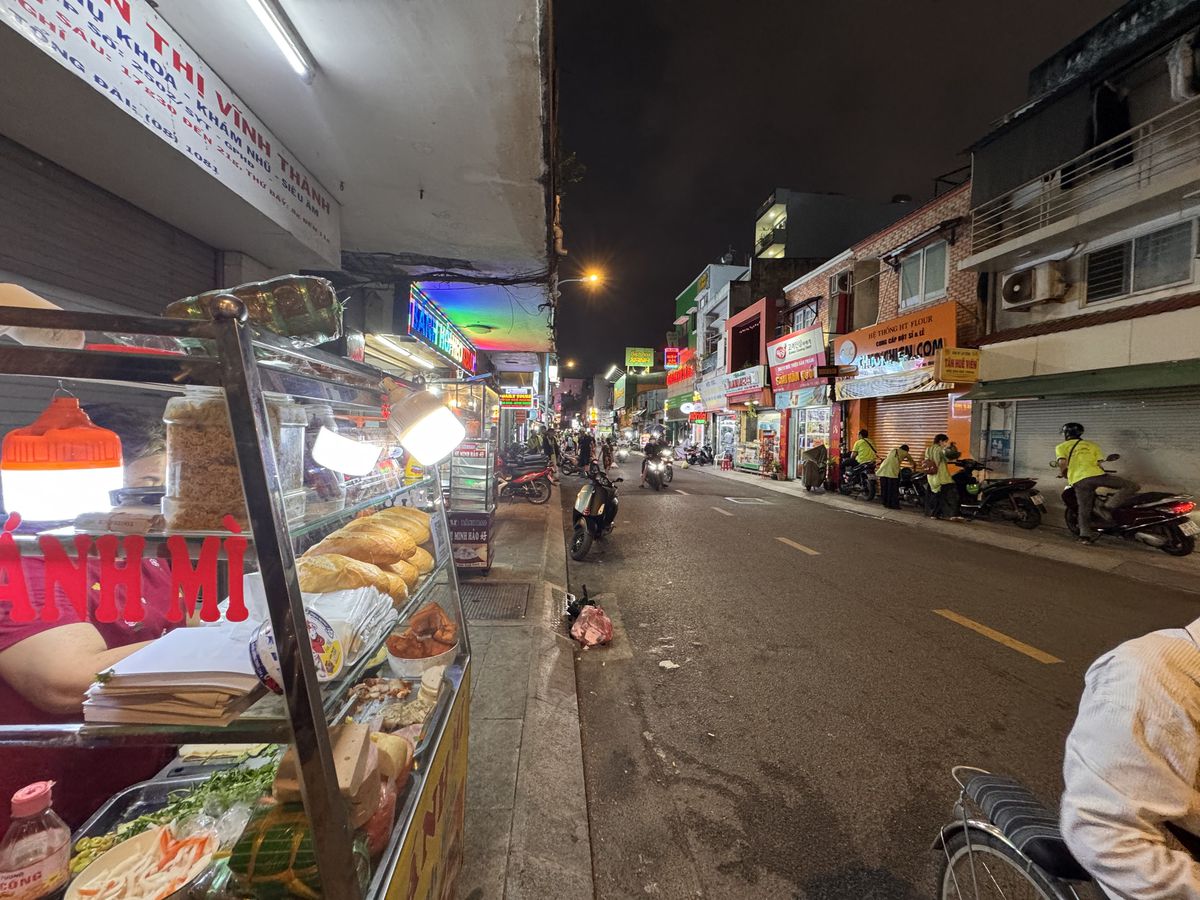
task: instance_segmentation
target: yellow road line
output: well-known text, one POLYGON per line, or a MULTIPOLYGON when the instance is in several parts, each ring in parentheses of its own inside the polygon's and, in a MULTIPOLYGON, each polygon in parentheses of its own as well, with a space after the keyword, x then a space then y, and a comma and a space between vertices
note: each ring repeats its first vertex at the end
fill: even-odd
POLYGON ((686 496, 690 496, 687 492, 682 490, 676 489, 676 493, 686 496))
POLYGON ((719 507, 714 506, 710 508, 723 515, 731 517, 733 516, 733 513, 727 511, 719 507))
POLYGON ((1012 637, 947 609, 934 609, 934 613, 1038 661, 1044 664, 1062 664, 1063 660, 1012 637))
POLYGON ((777 537, 776 540, 812 556, 820 555, 819 551, 813 549, 784 537, 777 537))

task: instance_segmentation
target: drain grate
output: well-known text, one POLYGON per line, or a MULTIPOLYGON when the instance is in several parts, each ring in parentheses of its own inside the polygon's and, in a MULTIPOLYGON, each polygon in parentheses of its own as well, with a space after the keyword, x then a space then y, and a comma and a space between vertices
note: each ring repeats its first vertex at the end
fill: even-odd
POLYGON ((724 499, 729 502, 741 504, 759 504, 768 505, 772 502, 761 498, 743 497, 725 497, 724 499))
POLYGON ((460 589, 466 614, 469 620, 511 620, 525 618, 531 585, 527 583, 467 583, 460 583, 460 589))

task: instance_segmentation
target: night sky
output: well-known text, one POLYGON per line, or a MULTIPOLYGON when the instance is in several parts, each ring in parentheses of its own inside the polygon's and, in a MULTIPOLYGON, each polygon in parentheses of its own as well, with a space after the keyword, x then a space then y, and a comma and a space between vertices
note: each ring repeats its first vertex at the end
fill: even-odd
POLYGON ((859 0, 819 3, 808 0, 557 0, 562 148, 588 167, 582 183, 565 186, 563 217, 567 250, 560 277, 573 277, 585 266, 598 265, 610 275, 609 286, 593 293, 580 284, 563 285, 559 317, 559 355, 579 361, 572 375, 603 371, 613 362, 622 363, 625 345, 662 347, 673 317, 673 300, 709 262, 716 262, 732 243, 740 262, 752 243, 753 214, 775 187, 842 193, 883 201, 904 193, 920 203, 932 197, 933 177, 968 163, 963 150, 988 131, 989 124, 1026 100, 1027 71, 1122 4, 1117 0, 859 0))

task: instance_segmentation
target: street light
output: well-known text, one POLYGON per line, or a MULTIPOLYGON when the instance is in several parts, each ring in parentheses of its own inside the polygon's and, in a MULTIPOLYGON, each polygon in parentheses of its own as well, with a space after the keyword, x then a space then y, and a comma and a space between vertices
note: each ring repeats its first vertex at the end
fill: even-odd
POLYGON ((568 369, 573 369, 576 365, 576 361, 573 359, 569 359, 565 361, 565 367, 568 369))
POLYGON ((603 283, 604 279, 603 273, 596 271, 591 271, 578 278, 559 279, 558 286, 569 283, 584 283, 593 286, 597 286, 603 283))

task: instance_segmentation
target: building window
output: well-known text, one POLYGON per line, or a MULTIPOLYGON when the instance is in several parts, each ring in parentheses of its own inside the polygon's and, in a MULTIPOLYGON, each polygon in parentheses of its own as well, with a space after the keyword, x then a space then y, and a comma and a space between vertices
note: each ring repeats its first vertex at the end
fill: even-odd
POLYGON ((1086 260, 1086 291, 1088 303, 1101 302, 1192 280, 1192 263, 1195 243, 1192 221, 1187 221, 1088 254, 1086 260))
POLYGON ((940 241, 904 258, 900 266, 900 303, 902 308, 914 306, 946 296, 948 272, 948 244, 944 241, 940 241))

